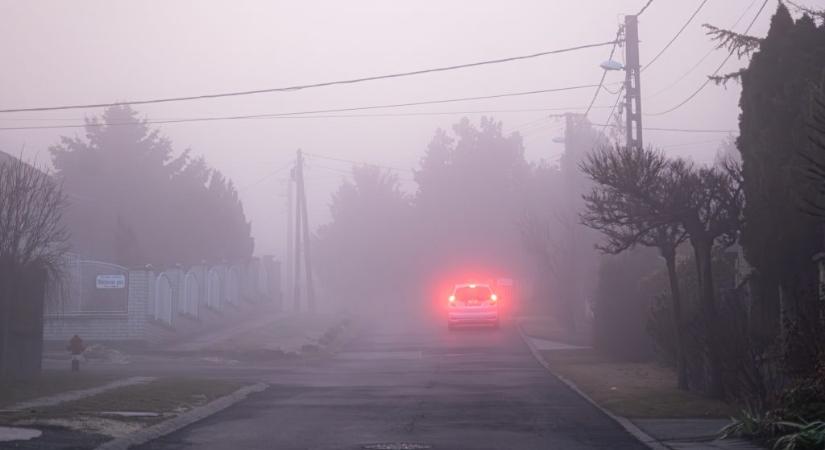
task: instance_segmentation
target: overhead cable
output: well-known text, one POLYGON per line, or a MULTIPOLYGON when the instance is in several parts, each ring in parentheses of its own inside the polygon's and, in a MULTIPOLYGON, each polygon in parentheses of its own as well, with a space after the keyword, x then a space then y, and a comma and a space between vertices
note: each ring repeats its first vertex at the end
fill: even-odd
POLYGON ((387 79, 415 76, 424 74, 449 71, 535 58, 545 56, 566 53, 586 49, 614 45, 616 41, 593 43, 523 55, 497 59, 404 72, 391 73, 357 78, 271 88, 186 96, 180 96, 130 101, 99 103, 91 103, 67 105, 0 109, 0 113, 23 112, 33 112, 108 107, 120 105, 139 105, 199 100, 280 92, 292 92, 301 90, 339 85, 345 85, 387 79))
MULTIPOLYGON (((708 78, 697 89, 681 102, 666 110, 656 113, 644 114, 648 116, 659 116, 668 114, 679 109, 694 99, 713 79, 716 76, 735 53, 736 49, 731 49, 727 56, 708 78)), ((747 34, 760 16, 765 7, 770 0, 764 0, 756 15, 742 34, 747 34)))
MULTIPOLYGON (((304 116, 310 118, 311 114, 322 114, 405 107, 494 99, 508 97, 523 96, 592 88, 598 86, 597 84, 589 84, 528 91, 513 92, 482 96, 465 97, 412 102, 362 106, 343 108, 311 110, 292 112, 205 117, 160 119, 143 121, 117 122, 90 122, 83 124, 53 125, 41 125, 0 127, 1 130, 60 129, 111 126, 124 126, 144 124, 168 124, 213 121, 276 118, 300 118, 304 116)), ((327 118, 336 116, 320 116, 311 118, 327 118)), ((356 117, 355 114, 342 117, 356 117)))

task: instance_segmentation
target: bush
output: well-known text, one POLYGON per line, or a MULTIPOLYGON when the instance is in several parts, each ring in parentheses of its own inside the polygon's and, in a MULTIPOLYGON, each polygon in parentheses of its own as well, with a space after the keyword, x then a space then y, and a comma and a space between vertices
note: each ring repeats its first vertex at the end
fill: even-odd
POLYGON ((662 263, 655 251, 648 248, 639 248, 621 255, 603 258, 599 273, 599 277, 595 297, 594 319, 595 345, 597 349, 608 355, 627 360, 645 360, 655 357, 653 341, 644 331, 649 309, 649 301, 643 294, 640 281, 655 271, 662 263))
POLYGON ((820 420, 825 417, 825 358, 820 357, 818 364, 817 370, 808 375, 797 380, 784 392, 781 401, 783 408, 802 420, 807 421, 820 420))
MULTIPOLYGON (((703 391, 707 389, 707 350, 711 345, 715 346, 722 360, 723 382, 727 396, 760 411, 767 410, 766 404, 778 395, 776 371, 774 367, 775 358, 770 358, 772 342, 762 341, 751 335, 749 328, 746 299, 734 286, 735 265, 733 254, 717 249, 713 256, 714 281, 717 292, 717 339, 713 342, 708 341, 709 324, 702 317, 699 305, 699 287, 694 256, 690 254, 680 260, 676 268, 683 299, 682 312, 684 332, 683 338, 687 361, 689 385, 692 390, 703 391)), ((647 330, 655 343, 656 353, 663 362, 674 366, 676 353, 675 338, 672 322, 672 302, 666 270, 661 269, 645 281, 644 287, 647 297, 653 300, 647 324, 647 330)))
POLYGON ((825 422, 821 421, 809 422, 811 423, 801 424, 789 422, 785 425, 796 429, 797 431, 783 436, 776 440, 773 448, 779 450, 820 450, 825 449, 825 422))
POLYGON ((754 440, 762 442, 768 442, 793 430, 793 427, 784 418, 779 412, 774 411, 762 412, 751 410, 743 410, 740 416, 733 419, 732 423, 725 427, 720 432, 720 438, 724 439, 736 437, 754 440))

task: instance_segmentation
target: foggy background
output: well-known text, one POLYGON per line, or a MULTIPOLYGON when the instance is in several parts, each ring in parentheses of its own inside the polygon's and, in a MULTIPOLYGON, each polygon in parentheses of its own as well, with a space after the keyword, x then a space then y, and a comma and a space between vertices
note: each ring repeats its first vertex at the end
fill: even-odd
MULTIPOLYGON (((6 26, 0 29, 0 53, 5 64, 0 74, 4 108, 119 101, 277 87, 436 67, 525 54, 611 40, 623 18, 618 13, 638 11, 639 1, 518 1, 387 2, 378 0, 337 2, 197 1, 161 2, 52 1, 0 3, 6 26)), ((528 161, 557 160, 564 147, 552 139, 563 135, 563 120, 546 117, 551 113, 582 112, 594 93, 589 89, 499 99, 360 112, 368 117, 260 119, 157 125, 179 151, 188 148, 235 182, 255 239, 255 254, 284 254, 287 167, 299 147, 310 153, 402 168, 415 168, 438 126, 447 129, 465 115, 475 122, 484 114, 503 121, 505 132, 521 131, 528 161), (547 108, 556 111, 490 112, 500 110, 547 108), (403 113, 427 113, 423 115, 392 116, 403 113)), ((433 100, 598 83, 610 47, 599 48, 465 70, 311 90, 134 107, 148 120, 285 112, 433 100)), ((725 51, 715 51, 678 83, 671 86, 714 47, 699 25, 708 22, 728 29, 749 9, 735 30, 742 31, 757 10, 753 0, 710 2, 664 56, 643 75, 644 113, 663 111, 686 99, 724 59, 725 51)), ((739 86, 732 82, 726 88, 710 85, 692 102, 670 115, 644 118, 645 127, 737 129, 739 86)), ((696 7, 696 2, 671 1, 653 3, 640 22, 641 56, 644 63, 659 51, 696 7)), ((348 163, 308 158, 306 171, 310 224, 313 229, 329 220, 329 197, 352 166, 348 163)), ((83 128, 38 130, 0 130, 0 149, 49 165, 48 148, 62 136, 83 136, 83 128)), ((663 147, 667 153, 710 162, 725 134, 645 131, 645 143, 663 147)), ((0 127, 83 124, 83 117, 101 114, 99 109, 0 115, 0 127)), ((763 14, 749 34, 763 36, 771 14, 763 14)), ((594 123, 605 122, 610 109, 594 109, 589 116, 594 123)), ((398 174, 404 190, 415 191, 411 172, 398 174)), ((595 106, 612 106, 616 97, 602 91, 595 106)), ((608 73, 607 83, 623 81, 624 72, 608 73)), ((743 63, 732 59, 721 73, 737 70, 743 63)))

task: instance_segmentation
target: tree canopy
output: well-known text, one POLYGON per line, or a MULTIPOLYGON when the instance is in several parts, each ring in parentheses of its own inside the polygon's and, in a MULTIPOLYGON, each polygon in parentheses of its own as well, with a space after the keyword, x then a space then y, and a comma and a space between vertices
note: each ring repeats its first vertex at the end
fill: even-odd
POLYGON ((253 247, 250 229, 233 184, 217 171, 210 168, 202 158, 192 158, 188 150, 175 155, 171 141, 139 118, 138 113, 128 106, 115 106, 106 109, 100 118, 87 119, 84 137, 62 137, 60 143, 50 148, 58 178, 63 182, 71 204, 66 216, 69 228, 73 231, 72 250, 86 256, 129 265, 191 263, 250 257, 253 247))

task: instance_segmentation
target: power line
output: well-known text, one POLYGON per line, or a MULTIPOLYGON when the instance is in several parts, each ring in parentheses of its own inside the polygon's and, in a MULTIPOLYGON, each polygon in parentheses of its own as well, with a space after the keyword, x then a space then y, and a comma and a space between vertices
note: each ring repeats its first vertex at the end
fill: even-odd
MULTIPOLYGON (((654 98, 674 87, 701 66, 703 62, 715 52, 718 49, 714 46, 694 65, 675 80, 667 86, 646 97, 647 98, 654 98)), ((756 3, 759 0, 753 0, 733 24, 729 29, 735 29, 756 3)))
MULTIPOLYGON (((691 94, 683 101, 667 110, 651 114, 645 114, 649 116, 659 116, 667 114, 680 108, 692 100, 712 81, 713 77, 717 75, 729 60, 735 53, 736 49, 731 49, 727 56, 711 75, 691 94)), ((764 0, 756 15, 742 34, 747 34, 760 16, 769 1, 770 0, 764 0)))
MULTIPOLYGON (((696 133, 726 133, 724 134, 737 133, 739 130, 731 129, 703 129, 681 128, 674 128, 652 127, 643 127, 643 130, 648 131, 660 131, 673 132, 696 133)), ((618 125, 612 124, 606 123, 608 124, 592 124, 598 126, 604 126, 621 127, 618 125)))
MULTIPOLYGON (((596 101, 601 90, 603 86, 608 72, 608 68, 604 68, 600 81, 592 98, 587 108, 584 113, 585 118, 588 115, 596 101)), ((620 26, 616 35, 615 42, 612 47, 609 56, 608 61, 612 61, 616 49, 622 32, 622 28, 620 26)))
MULTIPOLYGON (((598 86, 595 84, 589 84, 537 90, 514 92, 482 96, 466 97, 413 102, 363 106, 345 108, 310 110, 292 112, 210 117, 162 119, 137 122, 117 122, 113 123, 101 122, 91 122, 83 124, 57 125, 40 125, 13 127, 0 127, 1 130, 60 129, 111 126, 124 126, 146 124, 166 124, 211 121, 255 119, 266 118, 302 118, 292 116, 303 116, 313 114, 320 114, 394 108, 416 106, 472 101, 541 94, 591 88, 598 86)), ((349 115, 343 117, 356 117, 356 115, 349 115)), ((326 118, 334 116, 322 116, 326 118)))
POLYGON ((0 113, 46 111, 97 108, 121 105, 139 105, 210 99, 237 96, 242 96, 278 92, 292 92, 301 90, 339 85, 353 84, 372 81, 413 76, 431 73, 448 71, 529 59, 610 45, 614 45, 616 41, 609 41, 540 52, 532 54, 433 68, 350 79, 263 89, 207 94, 150 99, 109 103, 103 103, 83 104, 22 108, 0 109, 0 113))
POLYGON ((291 166, 293 162, 291 161, 286 164, 273 171, 261 178, 253 182, 242 187, 237 189, 238 192, 245 190, 258 185, 276 175, 291 166))
POLYGON ((695 145, 699 145, 706 144, 715 143, 717 144, 724 141, 718 138, 716 139, 707 140, 686 142, 661 146, 658 147, 664 149, 668 148, 687 147, 695 145))
POLYGON ((709 0, 702 0, 697 8, 684 24, 665 46, 640 70, 643 72, 658 60, 671 46, 675 42, 703 8, 708 1, 709 0))
MULTIPOLYGON (((547 108, 545 109, 507 110, 467 111, 433 112, 411 113, 383 114, 362 114, 340 115, 299 116, 295 117, 272 117, 278 119, 317 119, 340 118, 392 117, 397 117, 416 116, 470 114, 479 113, 502 112, 518 113, 538 111, 548 111, 569 110, 572 108, 547 108)), ((651 128, 645 127, 644 130, 657 131, 666 131, 708 133, 736 133, 738 130, 728 129, 687 129, 665 128, 651 128)), ((616 126, 618 125, 606 123, 604 124, 594 123, 593 125, 606 127, 607 126, 616 126)), ((610 106, 602 106, 598 108, 610 108, 610 106)), ((121 125, 135 125, 132 123, 128 124, 118 124, 121 125)), ((8 130, 17 128, 4 128, 8 130)), ((351 162, 360 163, 357 161, 346 161, 351 162)), ((74 128, 78 126, 66 126, 74 128)), ((56 127, 46 127, 50 129, 56 127)))
MULTIPOLYGON (((357 165, 366 165, 393 171, 403 172, 407 172, 409 173, 413 172, 413 169, 407 169, 384 165, 375 164, 359 161, 337 157, 332 157, 311 153, 304 152, 305 155, 315 158, 338 162, 347 163, 357 165)), ((317 167, 323 167, 322 165, 317 167)))
POLYGON ((617 108, 622 99, 622 95, 624 88, 624 84, 618 91, 616 100, 612 107, 607 119, 607 120, 602 129, 602 133, 603 135, 610 123, 610 121, 614 115, 617 108))
POLYGON ((646 3, 640 10, 636 15, 638 16, 642 15, 651 4, 652 4, 653 0, 648 0, 646 3))

